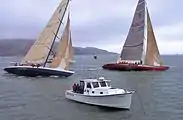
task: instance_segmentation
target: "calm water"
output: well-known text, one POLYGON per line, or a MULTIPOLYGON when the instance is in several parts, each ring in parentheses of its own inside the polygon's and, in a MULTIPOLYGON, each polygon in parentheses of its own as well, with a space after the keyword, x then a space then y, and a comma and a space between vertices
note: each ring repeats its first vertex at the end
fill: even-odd
MULTIPOLYGON (((165 63, 171 66, 170 70, 163 72, 120 72, 103 70, 99 67, 105 63, 111 62, 116 60, 116 56, 112 55, 105 55, 103 56, 98 56, 97 60, 93 59, 93 56, 75 56, 76 62, 72 67, 76 73, 72 76, 68 78, 46 78, 40 77, 34 78, 20 77, 12 75, 6 74, 2 69, 0 72, 0 120, 82 120, 150 120, 183 120, 183 63, 183 56, 164 56, 163 58, 165 63), (106 109, 99 107, 82 104, 73 102, 65 99, 64 94, 64 90, 70 89, 72 83, 82 78, 93 77, 103 76, 109 79, 112 79, 112 85, 116 87, 132 89, 136 90, 138 92, 134 94, 130 111, 118 110, 106 109)), ((2 68, 9 65, 9 62, 15 61, 19 61, 21 58, 13 57, 0 58, 0 67, 2 68)))

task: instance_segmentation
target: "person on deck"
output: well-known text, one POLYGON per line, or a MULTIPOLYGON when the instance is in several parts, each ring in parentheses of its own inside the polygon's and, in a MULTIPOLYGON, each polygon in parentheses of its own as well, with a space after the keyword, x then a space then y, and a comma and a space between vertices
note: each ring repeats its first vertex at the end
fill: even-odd
POLYGON ((75 87, 77 87, 75 83, 74 83, 72 87, 72 88, 75 93, 77 88, 75 87))
POLYGON ((34 67, 35 66, 32 62, 31 66, 34 67))
POLYGON ((77 82, 76 88, 76 92, 79 93, 79 91, 80 87, 78 83, 77 82))
POLYGON ((15 63, 14 66, 17 66, 19 64, 15 63))
POLYGON ((37 68, 41 66, 40 64, 35 65, 37 66, 37 68))
POLYGON ((82 86, 84 85, 80 86, 80 93, 83 94, 84 92, 84 86, 82 86))

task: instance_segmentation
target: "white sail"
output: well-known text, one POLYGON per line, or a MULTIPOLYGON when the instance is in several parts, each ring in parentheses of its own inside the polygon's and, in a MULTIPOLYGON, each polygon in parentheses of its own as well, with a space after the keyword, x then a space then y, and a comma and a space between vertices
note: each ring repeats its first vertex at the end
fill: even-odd
POLYGON ((48 57, 54 41, 56 37, 65 13, 67 7, 69 2, 69 0, 62 0, 60 4, 59 5, 51 18, 46 26, 38 37, 34 44, 32 46, 23 59, 22 58, 21 64, 32 63, 38 63, 40 64, 45 63, 48 57))

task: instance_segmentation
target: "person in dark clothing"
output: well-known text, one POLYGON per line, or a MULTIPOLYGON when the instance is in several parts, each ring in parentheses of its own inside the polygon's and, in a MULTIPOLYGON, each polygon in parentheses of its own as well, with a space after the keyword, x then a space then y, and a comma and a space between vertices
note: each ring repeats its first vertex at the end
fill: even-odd
POLYGON ((40 64, 35 65, 37 66, 37 68, 41 66, 40 64))
POLYGON ((76 92, 79 93, 79 91, 80 87, 78 83, 77 82, 76 88, 76 92))
POLYGON ((75 87, 77 87, 75 83, 74 83, 72 87, 72 88, 75 93, 77 88, 75 87))
POLYGON ((80 93, 83 94, 84 92, 84 86, 82 84, 80 87, 80 93))
POLYGON ((35 64, 32 63, 31 66, 34 67, 35 67, 35 64))

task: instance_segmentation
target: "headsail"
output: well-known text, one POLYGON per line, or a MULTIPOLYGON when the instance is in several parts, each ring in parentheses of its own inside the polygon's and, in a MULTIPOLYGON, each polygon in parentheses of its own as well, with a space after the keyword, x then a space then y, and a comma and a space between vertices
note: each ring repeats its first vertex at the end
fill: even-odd
POLYGON ((28 52, 21 62, 23 64, 28 62, 33 63, 38 63, 40 64, 45 63, 45 62, 48 57, 54 41, 57 35, 61 23, 67 7, 69 2, 69 0, 62 0, 62 1, 57 8, 53 15, 44 29, 41 33, 38 38, 28 52))
POLYGON ((65 29, 64 30, 61 40, 59 43, 56 55, 53 59, 53 60, 50 67, 53 68, 61 67, 62 68, 66 70, 68 70, 70 57, 70 51, 69 47, 71 42, 70 33, 70 19, 68 14, 68 17, 65 29))
POLYGON ((131 26, 128 34, 124 45, 120 56, 121 58, 121 60, 141 60, 141 58, 143 50, 144 31, 145 23, 145 0, 139 0, 137 7, 135 11, 135 12, 131 26))
POLYGON ((68 61, 73 62, 74 62, 74 52, 72 44, 72 36, 70 31, 70 38, 69 51, 69 56, 70 60, 68 61))
POLYGON ((152 25, 150 18, 150 16, 148 10, 147 11, 147 49, 145 61, 145 64, 150 65, 156 66, 158 65, 162 65, 162 62, 160 58, 160 54, 158 48, 155 37, 152 25))

